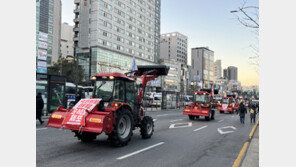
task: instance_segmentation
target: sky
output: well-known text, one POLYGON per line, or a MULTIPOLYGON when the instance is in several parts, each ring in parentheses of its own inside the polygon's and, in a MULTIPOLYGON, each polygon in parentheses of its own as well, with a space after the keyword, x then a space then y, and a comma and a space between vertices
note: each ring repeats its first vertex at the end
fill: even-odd
MULTIPOLYGON (((234 66, 238 67, 238 79, 242 84, 244 86, 259 85, 259 73, 256 71, 254 66, 250 64, 250 60, 249 57, 255 56, 250 45, 258 46, 258 38, 254 33, 252 29, 242 26, 236 19, 235 15, 229 11, 235 10, 242 5, 243 0, 161 0, 161 33, 178 32, 188 36, 188 59, 191 60, 191 48, 200 47, 207 47, 214 51, 215 60, 221 59, 222 63, 222 69, 226 68, 229 66, 234 66)), ((74 16, 73 12, 74 6, 73 0, 62 0, 62 22, 66 22, 72 25, 74 16)), ((254 5, 259 6, 258 0, 247 0, 247 5, 254 5)))

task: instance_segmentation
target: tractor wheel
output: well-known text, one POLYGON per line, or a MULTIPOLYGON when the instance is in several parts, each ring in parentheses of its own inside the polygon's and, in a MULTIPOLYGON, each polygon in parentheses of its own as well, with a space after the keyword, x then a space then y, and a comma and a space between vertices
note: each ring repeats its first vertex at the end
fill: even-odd
POLYGON ((212 120, 216 119, 214 118, 215 114, 215 111, 213 109, 211 112, 211 120, 212 120))
POLYGON ((194 120, 195 116, 191 115, 188 115, 190 120, 194 120))
POLYGON ((75 136, 79 139, 77 140, 81 140, 83 142, 90 142, 96 139, 96 136, 99 134, 88 132, 82 132, 81 134, 77 132, 75 132, 75 136))
POLYGON ((205 116, 205 120, 207 121, 210 121, 210 116, 205 116))
POLYGON ((199 119, 199 116, 195 116, 196 119, 199 119))
POLYGON ((224 111, 220 111, 220 113, 224 113, 224 111))
POLYGON ((153 136, 154 128, 154 123, 152 117, 148 116, 146 116, 142 119, 140 127, 140 132, 143 139, 146 139, 151 138, 152 134, 153 136))
POLYGON ((127 145, 130 140, 133 133, 132 131, 133 127, 133 122, 131 113, 127 110, 121 110, 116 112, 116 122, 114 130, 110 133, 108 140, 115 146, 122 146, 127 145))

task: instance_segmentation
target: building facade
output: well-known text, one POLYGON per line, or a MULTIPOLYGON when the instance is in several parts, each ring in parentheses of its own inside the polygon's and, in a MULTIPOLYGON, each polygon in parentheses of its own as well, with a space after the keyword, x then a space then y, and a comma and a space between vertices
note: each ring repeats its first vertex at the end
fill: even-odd
POLYGON ((223 78, 227 80, 228 80, 228 70, 227 69, 223 69, 223 78))
POLYGON ((192 62, 192 71, 191 75, 192 79, 196 79, 194 77, 194 75, 197 75, 199 80, 202 82, 202 87, 205 88, 210 88, 211 84, 215 83, 214 82, 214 51, 211 50, 207 47, 199 47, 195 48, 192 48, 191 52, 192 62))
POLYGON ((214 64, 214 80, 216 80, 222 77, 222 69, 221 60, 216 60, 214 64))
POLYGON ((104 72, 126 72, 131 68, 133 56, 135 56, 137 65, 145 65, 157 63, 159 59, 160 17, 160 0, 91 0, 74 0, 75 6, 74 12, 75 16, 74 20, 75 24, 74 29, 74 46, 80 63, 84 68, 87 75, 88 76, 95 73, 104 72))
POLYGON ((229 80, 237 81, 238 77, 238 68, 233 66, 229 66, 227 69, 228 79, 229 80))
POLYGON ((73 28, 75 27, 67 24, 68 23, 63 23, 61 26, 61 43, 60 48, 61 52, 61 56, 65 58, 68 56, 74 57, 74 43, 73 39, 74 35, 73 28))
POLYGON ((173 59, 180 63, 184 65, 187 65, 187 36, 177 32, 172 32, 174 33, 170 33, 162 34, 160 38, 160 58, 163 59, 173 59))
POLYGON ((60 48, 61 28, 61 0, 39 0, 39 15, 38 24, 39 26, 37 31, 47 34, 47 47, 46 45, 47 51, 47 65, 49 66, 53 65, 53 62, 57 61, 60 55, 60 48))

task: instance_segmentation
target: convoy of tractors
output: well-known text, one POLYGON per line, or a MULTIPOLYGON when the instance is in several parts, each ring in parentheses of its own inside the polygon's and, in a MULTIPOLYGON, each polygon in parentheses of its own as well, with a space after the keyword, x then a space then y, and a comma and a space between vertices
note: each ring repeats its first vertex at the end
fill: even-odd
MULTIPOLYGON (((162 65, 148 65, 144 66, 137 66, 137 70, 127 73, 101 73, 92 76, 93 90, 91 99, 82 99, 76 103, 72 108, 63 108, 61 105, 57 110, 52 113, 46 126, 51 127, 71 130, 75 135, 75 137, 83 142, 88 142, 94 140, 99 135, 104 132, 108 136, 108 140, 115 146, 126 146, 131 139, 133 132, 136 128, 140 128, 140 134, 144 140, 152 137, 154 130, 154 122, 151 116, 146 116, 143 107, 143 98, 147 82, 154 80, 159 76, 163 76, 168 75, 169 67, 162 65)), ((191 101, 186 103, 183 112, 184 115, 188 115, 189 119, 192 120, 204 117, 206 121, 215 120, 215 109, 221 113, 228 112, 232 114, 238 109, 238 104, 243 99, 236 99, 235 96, 229 96, 221 98, 214 98, 218 91, 213 89, 202 89, 195 92, 191 101)))

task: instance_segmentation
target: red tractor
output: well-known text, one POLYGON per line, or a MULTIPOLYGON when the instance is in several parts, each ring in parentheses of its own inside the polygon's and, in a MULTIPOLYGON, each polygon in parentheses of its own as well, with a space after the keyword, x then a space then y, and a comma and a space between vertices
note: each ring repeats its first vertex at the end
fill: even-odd
POLYGON ((200 116, 204 116, 207 121, 214 120, 215 112, 213 104, 213 94, 217 94, 219 92, 215 90, 213 93, 211 89, 202 89, 199 91, 195 92, 193 99, 193 103, 189 104, 191 105, 185 107, 183 111, 183 115, 188 115, 188 116, 190 120, 194 120, 195 118, 199 118, 200 116))
POLYGON ((92 80, 94 85, 93 96, 89 99, 81 99, 72 109, 60 107, 52 113, 46 126, 49 127, 59 128, 71 130, 75 133, 75 137, 84 142, 88 142, 94 140, 100 134, 104 132, 108 135, 108 139, 114 146, 125 146, 131 139, 133 132, 136 128, 140 128, 141 135, 144 139, 149 138, 152 136, 154 129, 154 124, 153 119, 149 116, 145 116, 145 114, 142 105, 143 96, 147 82, 153 80, 159 76, 168 74, 169 67, 162 65, 151 65, 149 66, 138 66, 138 70, 132 73, 128 73, 124 74, 120 73, 102 73, 92 76, 92 80), (138 85, 136 83, 137 78, 142 79, 142 84, 138 85))
POLYGON ((227 95, 227 97, 223 97, 221 103, 218 104, 217 109, 220 113, 223 113, 227 111, 228 112, 232 114, 234 113, 235 109, 234 110, 235 106, 235 102, 234 97, 233 95, 227 95))

